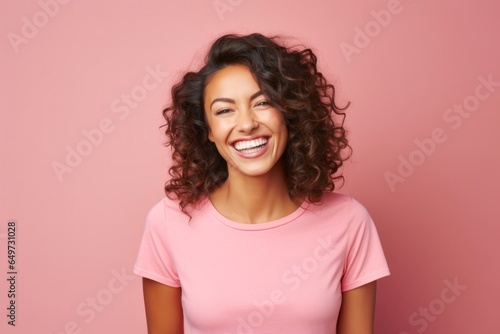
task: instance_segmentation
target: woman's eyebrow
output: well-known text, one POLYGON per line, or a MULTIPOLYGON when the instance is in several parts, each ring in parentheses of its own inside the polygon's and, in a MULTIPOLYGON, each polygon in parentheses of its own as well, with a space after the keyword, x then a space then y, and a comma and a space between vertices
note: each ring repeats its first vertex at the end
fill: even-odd
POLYGON ((220 98, 217 98, 212 101, 210 105, 210 109, 214 103, 219 102, 225 102, 234 104, 236 102, 232 99, 228 98, 223 98, 224 97, 220 98))
MULTIPOLYGON (((235 102, 234 100, 229 98, 221 97, 222 98, 217 98, 212 101, 210 105, 210 109, 214 103, 219 102, 223 102, 230 103, 234 104, 235 102)), ((260 96, 264 94, 260 90, 250 96, 250 101, 251 101, 260 96)))
POLYGON ((259 91, 255 93, 250 96, 250 101, 251 101, 263 94, 261 90, 259 90, 259 91))

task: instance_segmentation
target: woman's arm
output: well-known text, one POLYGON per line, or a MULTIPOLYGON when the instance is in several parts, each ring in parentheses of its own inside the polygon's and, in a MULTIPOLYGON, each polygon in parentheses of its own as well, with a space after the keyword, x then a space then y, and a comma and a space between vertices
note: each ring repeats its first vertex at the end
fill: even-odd
POLYGON ((148 334, 183 334, 183 314, 181 302, 181 288, 174 288, 146 278, 143 278, 143 290, 146 314, 147 325, 148 329, 148 334))
POLYGON ((360 287, 347 291, 342 294, 342 302, 337 327, 337 334, 373 334, 374 330, 374 316, 376 292, 376 280, 360 287))

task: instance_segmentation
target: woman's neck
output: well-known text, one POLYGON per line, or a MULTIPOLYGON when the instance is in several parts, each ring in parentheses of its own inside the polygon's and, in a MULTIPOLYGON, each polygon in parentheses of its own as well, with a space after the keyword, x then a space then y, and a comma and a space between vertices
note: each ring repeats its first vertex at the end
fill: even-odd
POLYGON ((230 174, 226 182, 219 187, 211 194, 210 198, 215 208, 225 217, 236 222, 253 224, 266 222, 278 219, 290 214, 296 210, 300 204, 293 201, 289 195, 283 168, 277 164, 269 173, 260 176, 234 175, 230 174))

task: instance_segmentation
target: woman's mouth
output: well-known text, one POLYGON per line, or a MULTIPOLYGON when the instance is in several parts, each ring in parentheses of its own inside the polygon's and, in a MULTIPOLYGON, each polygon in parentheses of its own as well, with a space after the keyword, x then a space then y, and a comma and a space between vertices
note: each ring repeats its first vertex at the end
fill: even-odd
POLYGON ((268 140, 267 138, 261 137, 262 138, 258 138, 250 140, 245 140, 239 141, 234 144, 234 148, 239 152, 247 154, 258 152, 260 150, 267 144, 268 140))

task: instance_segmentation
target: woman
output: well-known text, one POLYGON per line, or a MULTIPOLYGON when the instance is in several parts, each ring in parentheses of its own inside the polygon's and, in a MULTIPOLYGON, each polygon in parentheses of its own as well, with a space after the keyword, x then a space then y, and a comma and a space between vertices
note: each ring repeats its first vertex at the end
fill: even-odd
POLYGON ((172 103, 164 112, 168 142, 173 147, 173 165, 170 169, 171 178, 165 186, 167 196, 150 211, 134 272, 142 277, 149 334, 186 333, 323 333, 356 334, 373 333, 376 280, 390 273, 373 223, 365 208, 349 196, 333 193, 334 181, 343 178, 336 172, 350 154, 343 126, 343 112, 334 102, 334 89, 317 69, 315 56, 309 48, 286 48, 276 39, 254 34, 246 36, 228 35, 219 38, 210 48, 205 65, 197 72, 188 72, 172 90, 172 103))

